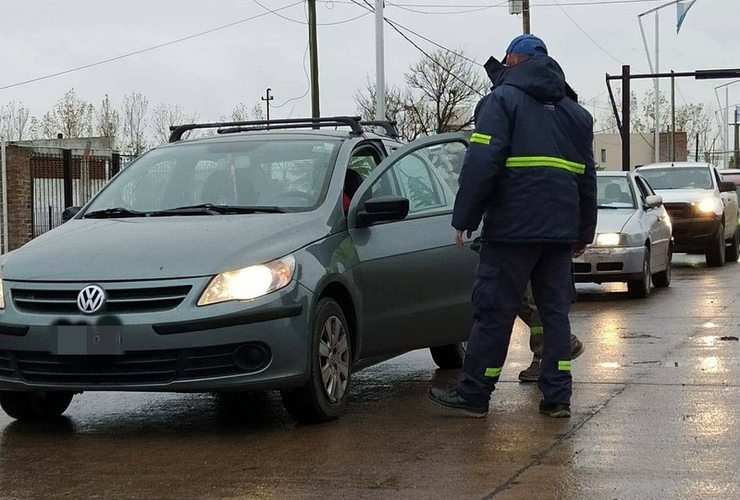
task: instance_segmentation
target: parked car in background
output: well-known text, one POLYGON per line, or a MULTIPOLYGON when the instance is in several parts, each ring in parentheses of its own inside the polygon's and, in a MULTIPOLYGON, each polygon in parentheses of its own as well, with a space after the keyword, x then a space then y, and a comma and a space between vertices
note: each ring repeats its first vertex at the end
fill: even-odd
POLYGON ((594 242, 588 246, 584 254, 573 261, 576 282, 592 282, 601 284, 607 282, 626 282, 630 296, 640 298, 648 297, 652 284, 657 287, 669 287, 671 280, 672 232, 670 219, 662 204, 662 200, 639 174, 627 172, 612 172, 598 171, 597 178, 598 221, 594 242))
POLYGON ((740 234, 738 220, 738 197, 735 182, 723 181, 718 171, 712 164, 681 162, 648 165, 635 169, 663 199, 665 207, 670 215, 673 227, 674 251, 679 253, 704 254, 708 265, 714 267, 723 266, 726 261, 736 262, 740 256, 740 234))
POLYGON ((324 421, 338 417, 347 401, 353 371, 414 349, 428 348, 441 368, 460 368, 472 320, 470 293, 477 255, 457 250, 450 225, 456 183, 443 180, 438 165, 453 164, 467 148, 469 134, 444 134, 422 139, 405 146, 392 136, 369 133, 357 117, 192 125, 174 129, 171 143, 146 152, 114 178, 70 220, 0 259, 0 406, 16 419, 47 419, 65 412, 75 393, 95 391, 213 392, 279 389, 288 413, 297 421, 324 421), (219 135, 180 141, 185 131, 218 127, 219 135), (321 127, 346 127, 350 130, 315 130, 321 127), (451 162, 441 161, 449 151, 451 162))

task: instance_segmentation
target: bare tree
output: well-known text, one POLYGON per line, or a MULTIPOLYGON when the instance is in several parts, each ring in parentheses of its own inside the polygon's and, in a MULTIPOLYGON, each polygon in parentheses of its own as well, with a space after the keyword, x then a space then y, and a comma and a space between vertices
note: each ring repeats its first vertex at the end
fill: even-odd
MULTIPOLYGON (((154 129, 155 144, 163 144, 169 142, 170 132, 170 126, 197 122, 198 118, 197 114, 187 115, 180 105, 174 105, 161 103, 155 107, 152 113, 152 126, 154 129)), ((182 136, 187 139, 189 132, 182 136)))
POLYGON ((25 140, 30 133, 29 129, 30 111, 24 107, 22 103, 13 101, 4 106, 0 106, 0 135, 4 136, 6 140, 15 141, 25 140))
POLYGON ((58 133, 62 133, 64 137, 73 138, 82 137, 86 135, 92 135, 94 106, 93 105, 77 97, 74 88, 66 92, 63 98, 55 105, 53 109, 44 115, 41 122, 41 129, 42 135, 46 138, 56 138, 58 133))
POLYGON ((124 150, 130 154, 137 155, 144 151, 147 147, 146 138, 146 129, 148 124, 148 120, 146 115, 148 107, 148 100, 142 94, 133 92, 129 95, 124 96, 123 105, 123 140, 124 150))
MULTIPOLYGON (((386 91, 386 119, 396 122, 401 136, 406 140, 412 140, 423 135, 462 130, 469 127, 473 121, 472 112, 475 103, 484 94, 486 85, 484 80, 474 66, 461 51, 454 53, 440 50, 432 53, 411 65, 405 76, 407 87, 403 90, 391 85, 386 91)), ((376 89, 369 81, 366 87, 359 90, 354 98, 359 112, 366 118, 373 118, 375 114, 376 89)))
POLYGON ((266 119, 263 109, 258 103, 251 106, 241 103, 232 110, 231 116, 221 116, 218 120, 223 122, 230 121, 239 121, 262 120, 266 119))
POLYGON ((99 108, 96 113, 97 127, 97 133, 100 135, 109 139, 111 148, 115 150, 116 141, 121 125, 120 113, 115 109, 112 106, 108 95, 106 94, 99 108))

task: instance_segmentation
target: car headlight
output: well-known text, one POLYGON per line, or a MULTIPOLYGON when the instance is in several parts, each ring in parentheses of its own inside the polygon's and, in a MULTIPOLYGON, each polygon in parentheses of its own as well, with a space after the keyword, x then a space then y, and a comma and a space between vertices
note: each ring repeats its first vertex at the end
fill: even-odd
POLYGON ((714 198, 706 198, 695 204, 696 208, 703 213, 715 213, 718 206, 718 201, 714 198))
POLYGON ((4 309, 5 308, 5 304, 3 286, 3 282, 1 278, 0 280, 0 309, 4 309))
POLYGON ((601 233, 596 235, 595 242, 595 246, 604 247, 610 247, 623 246, 627 244, 627 235, 620 233, 601 233))
POLYGON ((197 305, 201 306, 234 300, 251 300, 283 288, 291 282, 295 271, 295 258, 291 255, 264 264, 252 266, 219 274, 212 279, 202 294, 197 305))

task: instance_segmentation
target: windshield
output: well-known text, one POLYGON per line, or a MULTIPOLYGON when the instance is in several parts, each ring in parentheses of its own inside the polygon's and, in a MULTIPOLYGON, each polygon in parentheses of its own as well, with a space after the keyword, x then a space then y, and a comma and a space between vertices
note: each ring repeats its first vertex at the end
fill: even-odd
POLYGON ((677 189, 712 189, 711 173, 708 167, 697 166, 699 167, 673 167, 654 169, 641 169, 639 172, 648 182, 654 190, 677 189))
POLYGON ((597 202, 599 208, 624 208, 635 209, 635 204, 631 184, 626 176, 597 176, 597 202))
MULTIPOLYGON (((253 140, 187 144, 152 150, 127 167, 97 196, 86 210, 87 214, 113 209, 144 214, 185 207, 206 206, 263 207, 270 211, 307 211, 316 208, 323 201, 341 141, 322 138, 319 140, 253 140)), ((258 210, 242 212, 253 213, 258 210)))

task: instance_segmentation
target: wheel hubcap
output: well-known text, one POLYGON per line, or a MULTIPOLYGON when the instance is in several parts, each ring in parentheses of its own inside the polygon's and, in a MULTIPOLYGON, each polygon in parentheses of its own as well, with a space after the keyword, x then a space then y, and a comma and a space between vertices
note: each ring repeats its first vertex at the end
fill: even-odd
POLYGON ((322 328, 319 343, 319 364, 324 390, 330 402, 335 403, 341 400, 347 389, 349 377, 349 346, 347 333, 340 319, 334 315, 327 319, 322 328))

